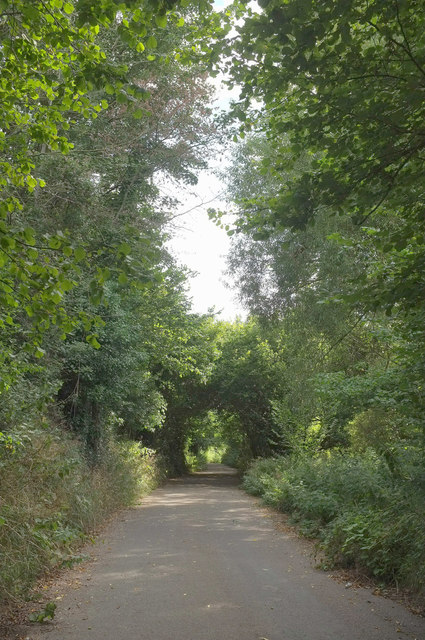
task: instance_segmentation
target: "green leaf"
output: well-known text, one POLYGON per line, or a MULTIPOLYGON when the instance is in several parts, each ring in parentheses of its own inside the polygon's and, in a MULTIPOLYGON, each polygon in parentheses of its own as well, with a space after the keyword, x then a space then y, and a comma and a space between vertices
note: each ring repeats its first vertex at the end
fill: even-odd
POLYGON ((76 262, 79 262, 85 259, 86 255, 86 250, 82 247, 76 247, 74 250, 74 257, 76 262))
POLYGON ((155 21, 158 27, 163 28, 165 28, 167 25, 167 16, 165 15, 156 15, 155 17, 155 21))
POLYGON ((94 334, 90 334, 86 336, 86 340, 90 345, 96 349, 99 349, 101 346, 97 339, 97 336, 94 334))
POLYGON ((76 282, 68 279, 65 279, 61 281, 61 287, 64 292, 69 291, 73 289, 76 284, 76 282))
POLYGON ((131 252, 131 247, 128 243, 124 242, 125 243, 121 243, 118 247, 118 252, 126 256, 127 254, 128 256, 131 252))
POLYGON ((154 36, 150 36, 147 40, 146 43, 146 47, 152 49, 156 49, 157 47, 157 41, 155 37, 154 36))
POLYGON ((24 236, 26 243, 32 246, 35 245, 34 229, 30 227, 26 227, 24 230, 24 236))
POLYGON ((52 602, 48 602, 42 610, 38 612, 34 612, 30 614, 29 619, 32 622, 42 623, 48 620, 53 620, 55 613, 56 607, 56 603, 52 602))
POLYGON ((26 177, 26 181, 31 190, 33 190, 37 185, 37 181, 33 176, 29 175, 26 177))
POLYGON ((58 249, 60 248, 62 243, 60 239, 55 236, 53 236, 48 239, 48 245, 50 249, 58 249))

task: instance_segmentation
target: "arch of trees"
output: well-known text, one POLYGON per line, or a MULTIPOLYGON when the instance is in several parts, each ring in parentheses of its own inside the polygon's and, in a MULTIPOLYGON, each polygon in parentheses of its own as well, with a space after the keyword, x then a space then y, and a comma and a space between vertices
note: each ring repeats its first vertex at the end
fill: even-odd
MULTIPOLYGON (((54 549, 55 532, 79 538, 82 513, 89 523, 100 490, 89 488, 113 447, 138 442, 162 452, 169 473, 183 473, 187 448, 195 452, 219 436, 241 458, 305 455, 313 460, 343 460, 343 472, 364 457, 373 496, 385 495, 386 513, 361 503, 370 515, 358 518, 357 501, 345 525, 359 529, 359 541, 372 521, 369 540, 357 552, 378 548, 385 561, 399 544, 400 531, 392 529, 402 503, 406 506, 401 537, 415 546, 393 565, 373 567, 379 574, 412 576, 419 565, 425 577, 423 526, 423 476, 425 445, 425 268, 424 200, 425 38, 423 3, 417 0, 259 0, 259 6, 239 0, 217 13, 209 0, 169 0, 0 0, 0 486, 9 488, 8 500, 0 503, 0 542, 15 540, 15 561, 20 562, 23 535, 54 549), (226 170, 227 210, 210 214, 233 238, 228 271, 249 313, 248 321, 231 323, 192 313, 185 289, 187 273, 166 249, 181 185, 192 185, 218 144, 235 139, 232 165, 226 170), (227 118, 213 112, 208 75, 220 72, 241 91, 227 118), (69 478, 75 494, 58 505, 61 478, 69 478), (17 487, 34 491, 22 507, 17 487), (47 509, 44 522, 25 508, 47 509), (167 194, 159 189, 164 178, 174 186, 167 194), (78 501, 85 481, 91 498, 78 501), (379 547, 388 530, 394 537, 379 547), (28 483, 27 472, 41 484, 28 483)), ((25 583, 30 564, 24 557, 20 580, 10 579, 5 594, 25 583)))
MULTIPOLYGON (((422 13, 419 2, 316 3, 264 1, 257 12, 242 1, 217 14, 209 2, 98 2, 54 0, 29 4, 23 0, 4 0, 0 6, 1 60, 0 203, 0 417, 9 432, 27 416, 42 420, 47 410, 81 436, 96 461, 109 428, 161 445, 176 469, 182 469, 186 424, 197 405, 212 407, 233 419, 253 456, 290 451, 314 437, 323 448, 348 445, 347 426, 359 416, 365 430, 369 419, 389 447, 391 424, 394 443, 410 439, 423 449, 423 260, 423 80, 424 74, 422 13), (224 120, 213 115, 207 72, 228 71, 228 83, 240 83, 241 91, 230 116, 240 122, 240 138, 227 176, 229 205, 236 214, 229 268, 253 320, 232 327, 190 314, 184 289, 185 273, 165 248, 177 199, 159 191, 158 176, 177 184, 192 184, 215 144, 231 134, 224 120), (238 36, 230 27, 235 17, 238 36)), ((212 212, 220 224, 223 213, 212 212)))

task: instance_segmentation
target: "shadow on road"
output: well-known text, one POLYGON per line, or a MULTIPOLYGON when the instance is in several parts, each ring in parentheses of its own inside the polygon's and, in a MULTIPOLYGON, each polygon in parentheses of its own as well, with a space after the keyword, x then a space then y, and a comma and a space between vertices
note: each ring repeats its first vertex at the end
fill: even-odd
POLYGON ((230 486, 238 486, 240 483, 240 478, 236 469, 223 464, 215 463, 209 463, 206 469, 201 471, 195 472, 189 475, 173 479, 171 482, 179 484, 201 485, 205 485, 217 487, 230 486))

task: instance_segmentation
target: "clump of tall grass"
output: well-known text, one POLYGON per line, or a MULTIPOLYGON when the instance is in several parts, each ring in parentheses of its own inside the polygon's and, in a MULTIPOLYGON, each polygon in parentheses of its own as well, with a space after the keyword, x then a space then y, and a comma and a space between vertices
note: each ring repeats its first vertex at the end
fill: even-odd
POLYGON ((136 443, 111 440, 99 465, 93 468, 89 465, 78 442, 59 429, 26 426, 8 435, 0 434, 0 602, 24 596, 40 575, 53 567, 70 562, 83 539, 92 532, 118 507, 131 504, 138 496, 158 485, 162 474, 153 453, 143 449, 136 443))
POLYGON ((258 460, 252 464, 244 478, 244 487, 250 493, 261 496, 265 503, 290 514, 304 535, 318 538, 327 558, 328 564, 362 568, 384 583, 396 583, 420 592, 425 590, 425 479, 423 465, 408 452, 400 459, 396 470, 389 468, 384 458, 372 453, 361 456, 336 454, 313 457, 285 457, 258 460))

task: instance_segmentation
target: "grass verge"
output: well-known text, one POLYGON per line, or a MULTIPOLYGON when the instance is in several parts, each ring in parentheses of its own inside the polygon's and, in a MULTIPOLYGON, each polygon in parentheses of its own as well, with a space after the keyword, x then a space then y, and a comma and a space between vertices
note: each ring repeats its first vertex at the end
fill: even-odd
POLYGON ((49 428, 29 428, 28 426, 10 436, 0 435, 0 603, 10 602, 25 597, 38 577, 54 567, 67 566, 79 561, 78 549, 83 541, 117 508, 128 505, 157 486, 162 478, 161 467, 153 452, 141 448, 139 444, 132 442, 111 441, 104 453, 102 463, 93 469, 87 462, 79 443, 62 431, 49 428))
POLYGON ((425 479, 423 467, 411 458, 400 461, 397 471, 389 469, 384 459, 372 454, 360 457, 350 455, 334 454, 309 458, 305 457, 264 459, 255 461, 244 476, 244 487, 249 493, 262 497, 264 503, 289 514, 304 536, 318 538, 319 544, 325 555, 327 567, 352 567, 366 572, 381 583, 401 586, 423 595, 425 591, 425 479))

